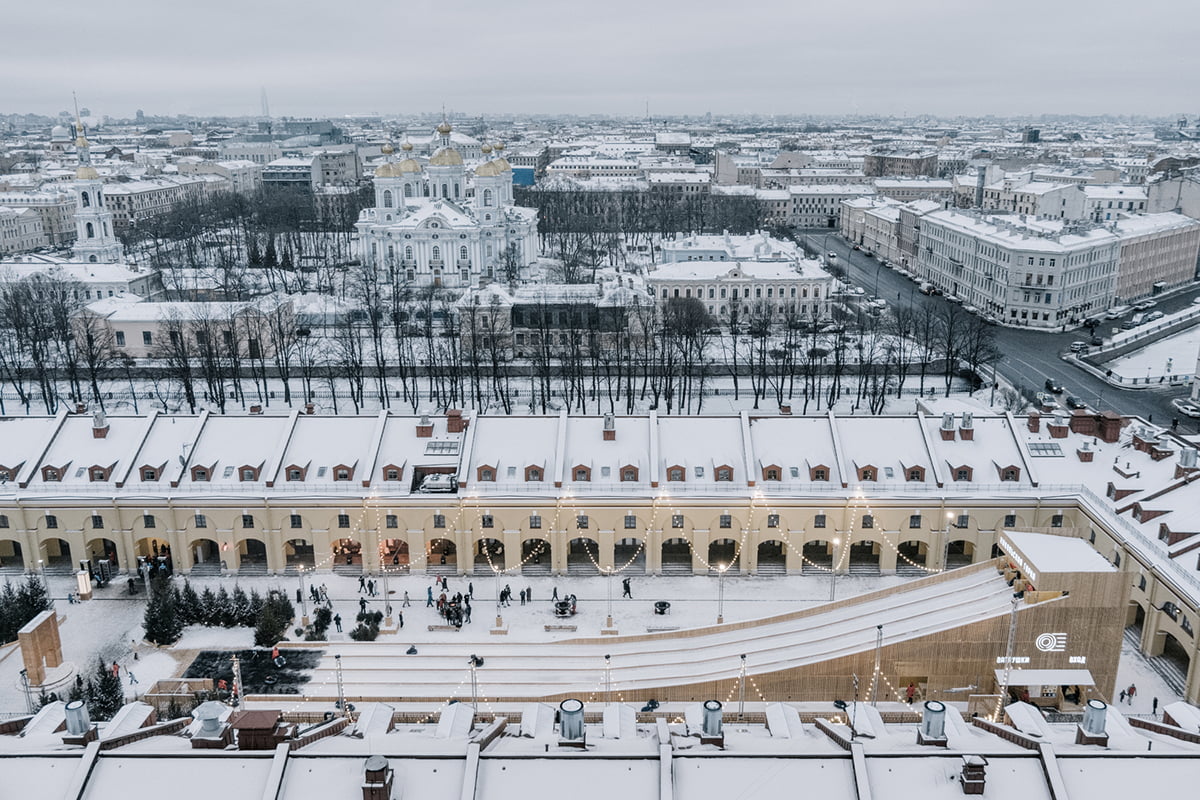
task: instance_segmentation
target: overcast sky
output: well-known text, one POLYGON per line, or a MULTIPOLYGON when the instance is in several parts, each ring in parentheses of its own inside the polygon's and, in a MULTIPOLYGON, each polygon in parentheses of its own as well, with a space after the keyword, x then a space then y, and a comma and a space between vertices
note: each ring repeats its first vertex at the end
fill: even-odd
POLYGON ((260 90, 266 88, 273 116, 361 113, 411 113, 447 108, 467 114, 524 113, 644 114, 647 100, 652 114, 749 113, 1011 115, 1047 113, 1173 114, 1198 111, 1200 6, 1181 0, 776 0, 601 0, 585 3, 574 0, 341 0, 197 0, 38 0, 4 4, 0 111, 54 113, 70 107, 72 89, 94 114, 173 113, 253 115, 260 112, 260 90))

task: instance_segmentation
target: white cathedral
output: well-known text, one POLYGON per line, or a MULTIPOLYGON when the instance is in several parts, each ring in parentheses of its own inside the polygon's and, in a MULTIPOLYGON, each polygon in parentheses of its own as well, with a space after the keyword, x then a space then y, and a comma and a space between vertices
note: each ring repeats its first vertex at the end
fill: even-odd
POLYGON ((356 225, 362 263, 387 271, 401 281, 415 285, 466 289, 504 279, 505 252, 511 252, 522 273, 534 262, 537 252, 537 209, 514 206, 511 167, 503 155, 504 144, 482 146, 483 161, 469 173, 458 150, 451 146, 451 126, 444 122, 436 128, 441 143, 424 166, 412 156, 412 145, 403 143, 399 159, 390 144, 383 147, 386 160, 374 173, 376 207, 363 210, 356 225))

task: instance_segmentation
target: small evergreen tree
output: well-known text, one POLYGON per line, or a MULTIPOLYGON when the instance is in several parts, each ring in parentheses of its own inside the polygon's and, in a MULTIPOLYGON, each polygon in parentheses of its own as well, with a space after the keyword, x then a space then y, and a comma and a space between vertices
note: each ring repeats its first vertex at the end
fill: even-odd
POLYGON ((180 594, 178 606, 180 617, 183 625, 200 624, 203 618, 201 597, 186 579, 180 594))
POLYGON ((6 581, 3 588, 0 592, 0 643, 14 641, 17 637, 17 632, 21 626, 16 624, 17 616, 17 595, 15 587, 10 582, 6 581))
POLYGON ((214 623, 225 627, 230 627, 235 623, 232 614, 232 603, 228 591, 221 585, 215 597, 215 618, 214 623))
POLYGON ((231 597, 232 607, 231 619, 233 625, 249 625, 253 619, 250 615, 250 601, 244 590, 239 586, 235 584, 231 597))
POLYGON ((274 237, 272 234, 268 239, 262 265, 267 268, 274 268, 278 266, 278 259, 274 237))
POLYGON ((145 638, 157 645, 171 644, 178 640, 182 634, 183 624, 178 613, 175 594, 164 575, 156 574, 151 582, 150 595, 144 615, 145 638))
POLYGON ((272 590, 266 600, 259 616, 255 632, 255 646, 265 647, 270 646, 281 640, 283 636, 295 615, 294 608, 284 593, 272 590))
POLYGON ((68 695, 68 701, 83 700, 86 704, 90 702, 90 684, 84 682, 82 674, 77 674, 68 695))
POLYGON ((93 720, 103 721, 111 719, 125 703, 124 694, 120 679, 112 673, 111 666, 106 665, 98 656, 96 672, 92 679, 89 695, 88 707, 90 716, 93 720))
POLYGON ((197 621, 201 624, 207 626, 213 626, 219 624, 219 614, 216 596, 210 587, 205 587, 199 599, 199 611, 197 621))

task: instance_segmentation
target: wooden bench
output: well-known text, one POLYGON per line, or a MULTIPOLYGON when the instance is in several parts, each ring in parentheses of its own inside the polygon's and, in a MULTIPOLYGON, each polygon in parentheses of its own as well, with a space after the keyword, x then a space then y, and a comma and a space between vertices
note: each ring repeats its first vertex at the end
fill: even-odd
POLYGON ((432 632, 439 631, 459 632, 461 629, 453 625, 437 624, 428 625, 428 631, 432 632))
POLYGON ((545 632, 563 631, 570 632, 577 631, 577 625, 544 625, 545 632))
POLYGON ((676 631, 681 628, 678 626, 651 626, 646 628, 647 633, 666 632, 676 631))

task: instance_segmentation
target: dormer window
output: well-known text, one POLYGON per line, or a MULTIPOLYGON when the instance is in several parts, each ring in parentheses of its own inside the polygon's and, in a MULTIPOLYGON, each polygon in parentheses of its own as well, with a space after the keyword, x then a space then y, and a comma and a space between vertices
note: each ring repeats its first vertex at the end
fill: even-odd
POLYGON ((61 474, 58 469, 51 467, 46 467, 42 469, 43 476, 43 480, 49 482, 57 482, 61 480, 61 474))
POLYGON ((764 469, 763 478, 766 481, 779 481, 781 477, 779 468, 774 466, 764 469))
POLYGON ((924 481, 924 471, 920 468, 910 468, 908 471, 908 480, 912 482, 924 481))
POLYGON ((348 468, 340 467, 335 469, 334 481, 349 481, 352 477, 352 471, 348 468))
POLYGON ((102 467, 93 467, 90 471, 90 480, 93 482, 102 482, 107 480, 107 470, 102 467))
POLYGON ((258 469, 253 467, 244 466, 239 469, 240 481, 245 482, 255 481, 258 480, 258 469))
POLYGON ((960 466, 955 468, 954 473, 954 481, 972 481, 972 468, 968 466, 960 466))
POLYGON ((152 467, 141 467, 141 480, 151 482, 158 480, 158 473, 156 469, 152 467))
POLYGON ((194 467, 192 470, 192 481, 206 482, 209 481, 209 473, 207 469, 202 467, 194 467))
POLYGON ((495 482, 495 472, 492 468, 480 468, 479 475, 479 480, 482 482, 495 482))
POLYGON ((543 473, 541 468, 532 466, 526 468, 525 478, 527 482, 539 482, 543 480, 543 473))
POLYGON ((1011 481, 1015 482, 1020 480, 1020 470, 1015 467, 1008 467, 1001 471, 1001 481, 1011 481))
POLYGON ((859 469, 859 479, 863 481, 876 481, 876 473, 874 469, 869 467, 859 469))
POLYGON ((304 471, 299 468, 292 467, 287 470, 287 481, 304 481, 304 471))
POLYGON ((733 480, 733 470, 729 467, 718 467, 715 472, 715 480, 721 482, 729 482, 733 480))
POLYGON ((824 467, 819 467, 811 469, 811 480, 815 482, 824 482, 829 480, 828 475, 828 469, 824 467))
POLYGON ((577 466, 574 470, 574 480, 577 482, 585 482, 590 481, 590 469, 582 466, 577 466))
POLYGON ((638 468, 631 466, 626 466, 621 469, 621 482, 634 482, 638 481, 639 473, 638 468))
POLYGON ((397 481, 401 480, 403 470, 397 465, 392 465, 388 464, 383 469, 384 481, 397 481))
POLYGON ((685 481, 685 470, 681 467, 672 467, 668 469, 668 480, 671 481, 681 482, 685 481))

